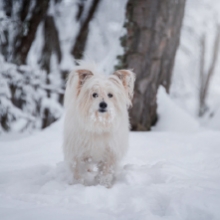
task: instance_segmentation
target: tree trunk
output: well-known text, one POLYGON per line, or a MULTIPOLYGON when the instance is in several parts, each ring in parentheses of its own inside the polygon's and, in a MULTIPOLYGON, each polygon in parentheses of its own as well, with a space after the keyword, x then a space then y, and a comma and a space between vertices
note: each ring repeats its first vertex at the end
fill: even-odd
POLYGON ((125 25, 127 29, 127 35, 122 40, 122 44, 125 49, 125 53, 121 58, 121 64, 116 68, 128 68, 133 69, 136 75, 135 89, 133 103, 133 107, 130 111, 130 114, 132 130, 150 130, 150 128, 157 120, 157 116, 156 111, 157 107, 156 100, 157 90, 159 85, 163 85, 168 92, 170 87, 172 72, 176 51, 179 44, 180 32, 184 12, 185 0, 135 0, 137 1, 129 0, 127 4, 127 22, 125 25))
MULTIPOLYGON (((7 29, 3 31, 3 34, 4 38, 2 39, 0 39, 0 53, 4 56, 5 60, 7 60, 9 55, 9 32, 7 29)), ((4 0, 2 1, 3 9, 4 11, 6 16, 9 18, 11 18, 12 14, 13 5, 12 0, 4 0)), ((0 28, 2 29, 1 25, 1 21, 0 24, 0 28)))
MULTIPOLYGON (((31 18, 27 21, 25 20, 27 13, 28 8, 23 5, 21 13, 21 19, 23 27, 23 29, 27 28, 27 33, 23 34, 18 33, 18 37, 17 35, 16 40, 15 48, 13 56, 13 62, 19 65, 21 64, 25 64, 26 63, 26 59, 31 46, 34 40, 35 36, 38 26, 43 19, 47 12, 49 5, 50 0, 36 0, 34 9, 33 9, 31 18)), ((25 4, 26 0, 24 0, 25 4)))
MULTIPOLYGON (((47 74, 46 84, 48 85, 52 84, 50 82, 50 77, 49 77, 51 72, 50 68, 51 64, 51 57, 53 53, 56 54, 57 60, 59 64, 63 56, 62 55, 59 41, 59 37, 58 32, 56 28, 53 16, 47 15, 44 22, 44 39, 45 41, 44 46, 42 52, 42 57, 40 61, 41 68, 46 70, 47 74)), ((45 128, 54 122, 56 119, 47 107, 44 111, 44 116, 42 124, 42 129, 45 128)), ((47 92, 47 97, 51 97, 51 92, 49 89, 47 92)))
MULTIPOLYGON (((93 0, 93 3, 92 1, 91 6, 87 16, 84 22, 83 22, 79 32, 76 38, 75 43, 73 47, 72 52, 71 52, 75 59, 82 59, 83 57, 83 52, 84 52, 87 40, 89 31, 89 24, 93 17, 96 11, 101 0, 93 0)), ((79 11, 78 16, 77 14, 77 19, 80 19, 82 12, 79 11)), ((80 8, 79 8, 79 10, 84 10, 80 8)))
POLYGON ((45 41, 42 53, 42 57, 40 61, 41 68, 46 70, 48 74, 49 72, 50 74, 50 62, 52 54, 54 53, 56 54, 58 63, 60 63, 62 56, 60 45, 58 32, 56 28, 53 16, 47 15, 44 22, 44 41, 45 41))

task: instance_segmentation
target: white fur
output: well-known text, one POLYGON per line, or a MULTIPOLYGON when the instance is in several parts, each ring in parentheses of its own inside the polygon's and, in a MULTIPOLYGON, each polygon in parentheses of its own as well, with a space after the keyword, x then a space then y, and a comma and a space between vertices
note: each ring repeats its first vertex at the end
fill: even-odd
POLYGON ((69 165, 73 172, 75 180, 79 180, 85 184, 102 184, 108 187, 112 186, 115 172, 119 163, 126 152, 128 148, 129 125, 128 108, 131 104, 131 94, 133 94, 134 74, 128 70, 117 71, 114 75, 107 76, 99 74, 94 65, 92 67, 81 63, 69 76, 66 87, 64 104, 66 111, 64 126, 64 141, 63 145, 64 159, 69 165), (107 112, 103 113, 99 112, 99 104, 103 101, 107 103, 107 112), (97 93, 98 97, 94 98, 92 93, 97 93), (109 92, 114 96, 112 98, 108 97, 109 92), (119 73, 124 75, 124 77, 119 77, 119 73))

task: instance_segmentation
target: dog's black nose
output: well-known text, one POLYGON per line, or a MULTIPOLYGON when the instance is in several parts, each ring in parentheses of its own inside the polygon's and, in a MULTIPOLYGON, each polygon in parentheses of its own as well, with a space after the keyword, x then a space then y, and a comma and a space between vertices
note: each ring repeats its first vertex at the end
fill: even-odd
POLYGON ((107 103, 103 102, 102 101, 99 105, 99 106, 101 109, 105 109, 107 107, 107 103))

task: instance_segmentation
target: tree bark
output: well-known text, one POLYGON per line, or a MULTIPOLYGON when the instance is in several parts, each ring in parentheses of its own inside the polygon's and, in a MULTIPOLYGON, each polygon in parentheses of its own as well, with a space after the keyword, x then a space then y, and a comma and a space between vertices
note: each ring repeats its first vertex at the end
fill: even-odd
POLYGON ((85 4, 86 0, 79 0, 78 5, 77 3, 78 7, 78 11, 76 15, 76 20, 79 21, 80 21, 83 14, 85 8, 85 4))
POLYGON ((52 53, 54 53, 56 54, 58 63, 60 63, 61 59, 62 59, 62 55, 59 41, 59 37, 58 32, 56 28, 53 16, 47 15, 44 22, 44 41, 45 41, 42 53, 42 57, 40 61, 41 68, 46 70, 48 74, 50 71, 50 62, 52 53))
MULTIPOLYGON (((58 63, 60 63, 62 56, 59 40, 59 37, 58 32, 56 28, 53 16, 47 15, 44 22, 44 38, 45 42, 42 53, 42 58, 40 61, 41 68, 46 70, 47 74, 46 84, 51 85, 49 77, 51 71, 50 68, 51 57, 54 52, 56 54, 58 63)), ((44 111, 44 116, 42 124, 42 129, 45 128, 51 124, 57 119, 54 117, 53 116, 48 108, 47 107, 44 111)), ((47 97, 51 97, 51 92, 49 89, 47 92, 47 97)), ((63 96, 63 94, 60 95, 63 96)))
POLYGON ((168 92, 170 87, 172 72, 176 51, 179 44, 180 32, 185 6, 185 0, 135 0, 137 1, 129 0, 127 4, 126 14, 127 20, 125 26, 127 30, 127 35, 122 38, 122 44, 125 49, 125 54, 120 58, 121 64, 116 68, 128 68, 133 69, 136 74, 135 90, 134 92, 133 107, 130 111, 130 114, 132 130, 150 130, 150 128, 157 120, 157 116, 156 111, 157 107, 156 100, 157 90, 160 85, 164 86, 168 92))
MULTIPOLYGON (((86 44, 88 36, 89 30, 89 24, 93 17, 96 11, 101 0, 93 0, 93 3, 92 1, 91 6, 87 16, 81 27, 79 32, 76 38, 75 43, 72 49, 72 52, 71 52, 75 59, 82 59, 86 44)), ((81 14, 76 16, 78 16, 78 20, 80 18, 81 14)))
MULTIPOLYGON (((0 39, 0 53, 4 56, 5 60, 7 60, 9 55, 9 47, 8 49, 9 43, 9 32, 7 29, 3 31, 3 34, 4 38, 2 39, 0 39)), ((12 16, 13 3, 12 0, 3 0, 2 2, 3 6, 3 10, 4 10, 6 16, 9 18, 12 16)), ((1 27, 1 22, 0 25, 1 27)))

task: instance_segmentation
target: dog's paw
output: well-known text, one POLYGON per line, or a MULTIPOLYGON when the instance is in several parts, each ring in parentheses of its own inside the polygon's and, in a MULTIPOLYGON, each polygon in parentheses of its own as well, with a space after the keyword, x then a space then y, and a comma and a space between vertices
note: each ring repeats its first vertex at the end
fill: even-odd
POLYGON ((110 173, 111 174, 104 175, 100 175, 97 177, 98 183, 99 184, 105 186, 107 188, 111 188, 113 184, 114 179, 114 175, 110 173))

